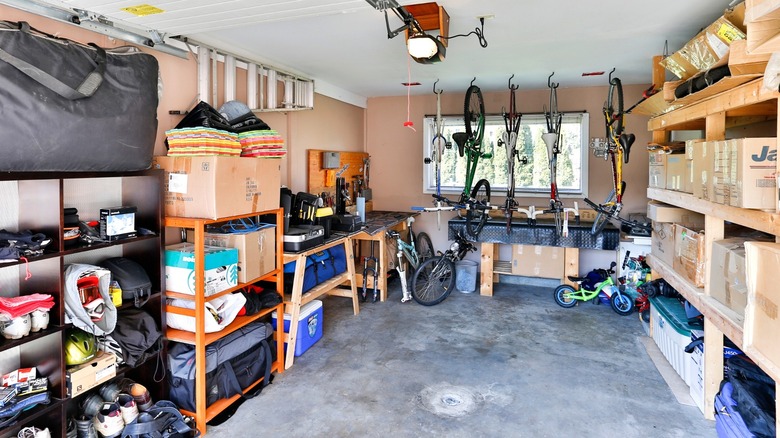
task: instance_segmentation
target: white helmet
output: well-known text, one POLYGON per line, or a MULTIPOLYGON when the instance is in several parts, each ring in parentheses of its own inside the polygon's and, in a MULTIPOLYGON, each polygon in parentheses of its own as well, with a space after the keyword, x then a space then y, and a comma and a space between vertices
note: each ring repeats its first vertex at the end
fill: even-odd
POLYGON ((29 314, 25 314, 9 321, 3 322, 0 330, 4 338, 9 339, 19 339, 29 334, 31 329, 31 322, 29 314))
POLYGON ((48 326, 49 322, 49 310, 39 310, 41 309, 33 311, 30 315, 31 317, 31 332, 37 332, 41 330, 45 330, 48 326))

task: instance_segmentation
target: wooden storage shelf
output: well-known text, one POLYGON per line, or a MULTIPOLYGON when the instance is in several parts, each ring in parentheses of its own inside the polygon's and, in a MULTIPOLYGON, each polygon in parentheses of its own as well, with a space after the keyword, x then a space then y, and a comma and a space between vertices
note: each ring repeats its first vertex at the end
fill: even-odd
MULTIPOLYGON (((205 318, 209 315, 206 311, 205 303, 219 297, 235 292, 248 285, 258 281, 275 281, 277 293, 284 297, 283 266, 283 209, 279 208, 261 212, 256 212, 216 219, 173 217, 165 217, 163 226, 193 230, 195 294, 188 294, 166 291, 166 297, 194 301, 194 309, 190 309, 166 305, 167 312, 193 317, 195 321, 194 332, 170 328, 166 328, 166 336, 168 340, 193 345, 195 349, 195 412, 184 412, 194 417, 199 431, 205 435, 207 422, 212 419, 236 400, 239 396, 219 400, 206 407, 206 346, 251 323, 270 316, 273 311, 283 313, 284 305, 280 304, 272 308, 262 310, 256 314, 248 316, 239 316, 222 330, 212 333, 205 333, 205 318), (215 294, 205 296, 205 254, 204 247, 206 226, 246 218, 274 214, 276 226, 275 269, 247 283, 242 283, 215 294)), ((273 335, 276 343, 276 358, 272 363, 272 372, 284 372, 283 362, 284 334, 282 330, 275 330, 273 335)), ((246 392, 263 381, 260 379, 244 391, 246 392)))
POLYGON ((19 339, 11 340, 13 339, 0 339, 0 352, 25 344, 28 342, 48 336, 62 331, 67 327, 63 326, 52 326, 51 323, 47 329, 35 333, 31 332, 30 334, 19 339))

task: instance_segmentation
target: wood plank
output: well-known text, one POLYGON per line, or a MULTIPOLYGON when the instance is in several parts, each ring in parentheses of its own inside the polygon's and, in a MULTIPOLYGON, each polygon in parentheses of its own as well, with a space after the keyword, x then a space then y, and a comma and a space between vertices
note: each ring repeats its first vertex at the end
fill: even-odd
POLYGON ((749 25, 752 23, 769 20, 780 19, 780 0, 747 0, 746 3, 745 22, 749 25))
POLYGON ((756 79, 764 75, 762 74, 746 74, 748 75, 726 77, 702 90, 674 100, 673 103, 683 105, 698 102, 708 98, 722 93, 725 91, 731 90, 738 86, 756 79))
POLYGON ((579 276, 579 248, 573 248, 566 247, 564 250, 564 270, 563 277, 561 280, 562 283, 571 285, 572 286, 576 286, 576 284, 568 279, 568 276, 579 276))
POLYGON ((708 141, 723 140, 725 139, 725 132, 726 116, 725 112, 721 112, 708 115, 706 119, 705 139, 708 141))
POLYGON ((688 122, 705 119, 707 115, 724 111, 728 111, 766 101, 777 99, 780 94, 776 91, 762 90, 760 79, 756 79, 699 102, 692 103, 668 113, 651 118, 648 122, 648 131, 662 130, 681 129, 680 126, 684 126, 688 122))
POLYGON ((648 188, 647 193, 648 198, 657 200, 706 215, 710 215, 747 227, 775 235, 780 235, 780 214, 734 207, 714 203, 697 198, 690 194, 670 191, 662 189, 648 188))
POLYGON ((715 396, 719 391, 721 382, 723 378, 723 368, 724 360, 722 352, 724 347, 723 333, 719 328, 712 320, 705 318, 704 323, 704 352, 703 369, 704 413, 705 419, 714 420, 714 402, 715 396))
MULTIPOLYGON (((350 165, 341 176, 345 178, 345 182, 349 184, 350 188, 350 197, 352 197, 352 188, 355 181, 354 177, 358 175, 364 175, 363 168, 363 160, 369 158, 369 153, 360 152, 338 151, 340 160, 339 169, 322 169, 322 156, 323 152, 330 152, 325 150, 310 149, 306 151, 308 156, 307 192, 318 195, 324 192, 335 195, 335 181, 329 181, 329 173, 335 174, 342 167, 346 164, 350 165)), ((352 199, 352 204, 356 203, 356 199, 352 199)))
POLYGON ((492 280, 493 276, 493 250, 494 244, 483 242, 481 245, 481 260, 480 291, 480 295, 487 296, 493 296, 493 284, 492 280))
POLYGON ((679 104, 671 104, 665 100, 662 92, 659 92, 644 101, 635 107, 631 112, 631 114, 636 114, 650 116, 655 116, 666 113, 682 106, 679 104))

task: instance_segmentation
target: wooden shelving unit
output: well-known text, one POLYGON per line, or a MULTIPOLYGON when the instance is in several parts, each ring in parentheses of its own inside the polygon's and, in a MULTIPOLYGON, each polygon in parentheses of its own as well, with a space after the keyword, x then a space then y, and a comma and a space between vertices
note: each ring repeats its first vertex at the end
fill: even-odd
MULTIPOLYGON (((704 130, 706 141, 725 140, 727 129, 777 118, 779 92, 762 89, 762 78, 757 78, 665 113, 652 118, 648 122, 648 130, 654 132, 654 138, 665 135, 667 131, 695 129, 704 130)), ((704 385, 704 413, 707 418, 714 419, 714 399, 723 376, 723 334, 741 348, 743 344, 744 318, 710 296, 708 281, 703 289, 697 287, 666 264, 651 256, 650 263, 657 277, 663 277, 705 316, 704 385)), ((711 266, 709 262, 713 242, 727 237, 725 223, 733 223, 780 237, 780 213, 743 209, 701 200, 689 194, 653 188, 648 188, 647 197, 705 215, 705 278, 709 278, 711 266)), ((776 365, 756 361, 763 368, 776 365)))
MULTIPOLYGON (((194 309, 188 309, 166 305, 167 312, 193 317, 195 321, 195 332, 167 328, 166 335, 169 341, 181 342, 195 346, 196 385, 195 412, 181 411, 195 418, 197 427, 202 434, 206 434, 206 423, 215 417, 237 399, 239 395, 216 401, 207 407, 206 386, 206 346, 257 320, 268 318, 273 311, 283 314, 285 305, 281 304, 250 316, 240 316, 222 330, 214 333, 205 333, 206 303, 216 298, 235 291, 258 281, 275 281, 277 292, 283 296, 284 287, 283 276, 283 208, 266 211, 217 219, 166 217, 164 221, 165 226, 193 230, 195 254, 194 270, 195 274, 195 295, 167 292, 167 296, 194 301, 194 309), (275 269, 247 283, 241 283, 234 287, 209 296, 205 296, 205 257, 204 246, 206 225, 222 223, 232 220, 265 215, 274 215, 276 223, 276 265, 275 269)), ((284 372, 283 350, 284 346, 283 330, 277 330, 273 333, 276 344, 275 360, 272 364, 272 372, 284 372)), ((262 377, 244 390, 245 394, 263 381, 262 377)))

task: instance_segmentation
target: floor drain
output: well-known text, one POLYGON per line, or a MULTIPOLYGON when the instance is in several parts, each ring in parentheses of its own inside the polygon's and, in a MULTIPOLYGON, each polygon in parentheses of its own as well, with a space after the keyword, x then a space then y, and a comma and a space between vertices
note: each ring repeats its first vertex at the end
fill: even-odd
POLYGON ((446 417, 460 417, 469 414, 478 408, 484 401, 484 396, 477 391, 464 387, 445 384, 441 384, 435 386, 427 387, 420 392, 417 398, 420 405, 428 411, 436 415, 446 417))

